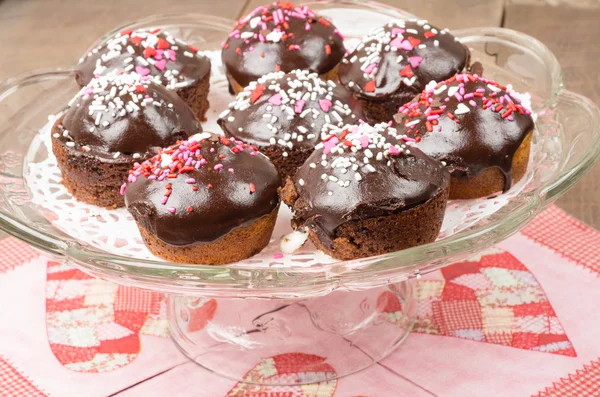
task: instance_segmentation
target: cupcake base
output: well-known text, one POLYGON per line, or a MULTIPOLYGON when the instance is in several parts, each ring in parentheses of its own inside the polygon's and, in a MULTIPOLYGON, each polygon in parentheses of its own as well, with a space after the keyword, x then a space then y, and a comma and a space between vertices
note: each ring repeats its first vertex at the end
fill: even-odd
POLYGON ((188 105, 196 116, 201 121, 206 121, 206 114, 209 108, 209 103, 208 98, 210 86, 210 70, 206 77, 192 86, 183 88, 177 91, 178 96, 188 105))
MULTIPOLYGON (((133 164, 129 159, 115 160, 105 160, 78 150, 67 147, 64 143, 52 138, 52 150, 57 160, 57 164, 62 174, 62 183, 77 200, 90 204, 111 209, 125 206, 124 199, 120 194, 120 188, 133 164)), ((54 124, 53 133, 59 131, 54 124)))
MULTIPOLYGON (((432 242, 437 238, 442 224, 450 189, 446 188, 423 204, 401 212, 383 216, 354 221, 345 222, 338 226, 330 243, 322 240, 316 232, 309 228, 309 237, 318 249, 339 260, 350 260, 384 254, 432 242)), ((280 191, 280 197, 286 204, 291 205, 299 198, 292 180, 288 179, 286 184, 280 191)), ((299 220, 298 224, 303 224, 303 220, 299 220)))
MULTIPOLYGON (((451 176, 450 193, 449 199, 472 199, 492 196, 504 190, 505 182, 505 175, 498 169, 494 168, 490 168, 475 176, 470 178, 451 176)), ((512 160, 512 184, 515 184, 525 175, 529 161, 531 144, 533 132, 530 132, 525 138, 515 153, 512 160)))
POLYGON ((210 243, 200 243, 184 246, 174 246, 164 242, 142 226, 138 225, 143 241, 150 252, 156 256, 175 263, 188 263, 193 264, 216 265, 234 263, 250 257, 258 253, 268 245, 276 222, 279 206, 269 214, 255 221, 248 226, 238 228, 215 241, 210 243))

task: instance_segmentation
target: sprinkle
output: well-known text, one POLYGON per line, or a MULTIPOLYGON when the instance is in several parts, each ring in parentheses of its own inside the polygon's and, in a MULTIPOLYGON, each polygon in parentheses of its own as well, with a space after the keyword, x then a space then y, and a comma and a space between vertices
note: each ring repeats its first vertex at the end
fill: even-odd
POLYGON ((256 192, 256 188, 254 184, 250 182, 249 187, 250 194, 252 194, 256 192))

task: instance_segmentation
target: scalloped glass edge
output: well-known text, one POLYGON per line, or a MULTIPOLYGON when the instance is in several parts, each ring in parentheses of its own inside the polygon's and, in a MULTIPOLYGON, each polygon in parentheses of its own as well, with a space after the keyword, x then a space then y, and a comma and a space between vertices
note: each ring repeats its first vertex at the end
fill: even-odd
MULTIPOLYGON (((544 58, 540 60, 549 65, 553 86, 546 102, 549 106, 559 107, 561 101, 579 105, 581 111, 587 114, 596 139, 589 143, 586 150, 570 168, 564 169, 545 185, 523 194, 515 205, 509 205, 492 216, 500 220, 483 227, 472 227, 442 240, 390 254, 309 268, 272 268, 268 269, 172 264, 158 261, 133 259, 109 254, 68 239, 60 239, 31 227, 9 213, 0 211, 0 228, 33 246, 96 276, 129 285, 172 293, 182 293, 228 297, 246 297, 281 298, 322 295, 338 288, 353 290, 376 287, 414 277, 467 257, 503 240, 517 231, 579 180, 600 156, 600 111, 589 99, 562 89, 562 73, 554 56, 542 43, 526 35, 503 28, 472 28, 452 32, 468 42, 469 37, 505 37, 509 40, 526 41, 532 50, 544 58)), ((233 22, 224 18, 187 14, 183 15, 156 15, 118 28, 101 37, 98 42, 125 28, 148 25, 156 21, 182 23, 198 23, 198 18, 205 24, 229 28, 233 22)), ((56 69, 36 72, 9 79, 0 84, 0 102, 20 87, 40 81, 57 78, 73 71, 56 69)), ((407 18, 412 16, 400 10, 370 2, 340 1, 310 2, 311 6, 341 5, 367 8, 395 18, 407 18)), ((8 200, 2 196, 0 200, 8 200)))

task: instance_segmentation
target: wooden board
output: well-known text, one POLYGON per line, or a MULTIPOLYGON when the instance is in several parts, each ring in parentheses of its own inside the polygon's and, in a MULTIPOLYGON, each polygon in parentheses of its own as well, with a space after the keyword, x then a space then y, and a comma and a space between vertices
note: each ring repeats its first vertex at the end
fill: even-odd
MULTIPOLYGON (((576 2, 577 7, 565 4, 553 6, 535 1, 529 0, 525 3, 506 5, 505 27, 521 31, 539 39, 555 53, 563 69, 566 88, 589 97, 600 106, 600 43, 598 39, 600 35, 600 3, 576 2)), ((598 163, 591 172, 558 201, 559 206, 583 221, 600 230, 600 167, 598 163)))

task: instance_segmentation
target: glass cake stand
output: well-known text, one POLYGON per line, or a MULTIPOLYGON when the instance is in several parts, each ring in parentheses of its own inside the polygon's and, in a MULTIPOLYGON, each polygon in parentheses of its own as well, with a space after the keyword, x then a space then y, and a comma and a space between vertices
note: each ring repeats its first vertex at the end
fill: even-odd
MULTIPOLYGON (((513 84, 518 91, 530 93, 537 120, 531 159, 526 177, 507 193, 488 199, 450 202, 439 239, 432 243, 385 255, 353 261, 336 261, 307 244, 299 254, 280 256, 277 239, 289 231, 289 210, 282 208, 271 244, 258 256, 229 266, 205 266, 167 263, 151 256, 143 246, 133 222, 124 209, 108 211, 74 201, 65 191, 48 145, 50 125, 77 91, 72 68, 36 71, 0 82, 0 228, 58 260, 94 276, 125 285, 168 293, 168 315, 171 337, 184 354, 203 367, 222 376, 239 381, 275 384, 295 384, 328 381, 360 370, 384 358, 398 346, 409 333, 416 315, 410 280, 480 252, 516 232, 574 184, 588 171, 600 155, 600 110, 586 98, 563 89, 561 69, 552 53, 541 42, 521 33, 501 28, 477 28, 452 32, 472 49, 472 60, 483 62, 486 77, 513 84), (262 359, 293 352, 309 353, 318 358, 306 363, 296 376, 268 376, 268 364, 252 378, 244 378, 248 370, 262 359)), ((221 43, 234 22, 209 15, 157 15, 114 30, 90 47, 126 28, 162 27, 208 53, 213 63, 209 118, 204 130, 216 129, 215 118, 232 98, 228 93, 219 54, 221 43)), ((412 17, 400 10, 370 2, 330 1, 308 4, 334 21, 351 48, 368 30, 392 20, 412 17)))

